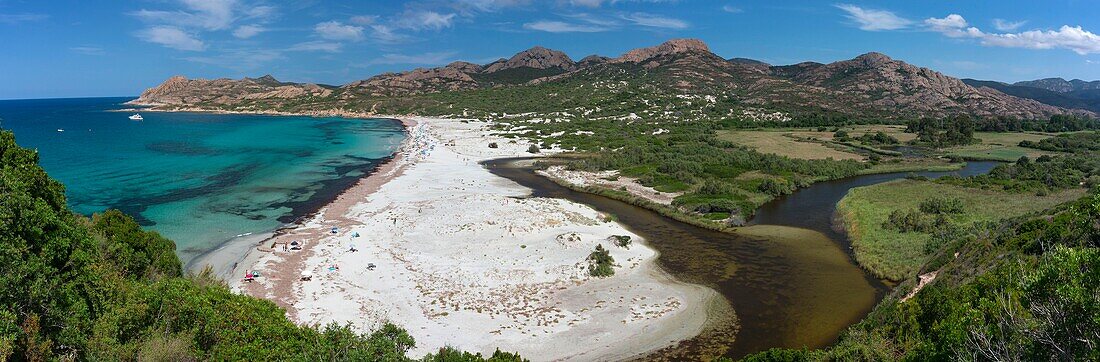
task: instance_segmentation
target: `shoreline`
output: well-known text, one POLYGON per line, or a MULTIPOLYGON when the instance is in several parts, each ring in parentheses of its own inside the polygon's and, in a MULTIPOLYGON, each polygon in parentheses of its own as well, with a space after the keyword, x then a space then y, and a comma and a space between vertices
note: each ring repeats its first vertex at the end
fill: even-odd
MULTIPOLYGON (((305 222, 315 217, 326 207, 368 178, 382 170, 401 152, 405 141, 394 150, 392 155, 383 158, 369 170, 364 171, 365 175, 361 177, 351 185, 338 191, 334 199, 322 202, 316 207, 309 211, 290 216, 294 217, 294 221, 280 225, 274 229, 261 231, 247 232, 224 241, 212 248, 195 256, 184 265, 184 272, 198 273, 207 267, 211 268, 215 276, 228 281, 236 275, 243 275, 243 271, 239 273, 238 267, 256 259, 256 247, 274 239, 301 226, 305 222)), ((396 117, 363 117, 354 119, 374 119, 387 120, 400 124, 407 138, 410 126, 406 121, 396 117)), ((196 111, 194 112, 220 114, 215 112, 196 111)), ((288 114, 285 116, 309 116, 288 114)))
POLYGON ((253 246, 234 269, 228 282, 234 290, 270 300, 285 308, 292 321, 305 324, 348 323, 367 331, 388 319, 403 325, 418 342, 411 355, 421 355, 446 345, 489 354, 497 348, 540 359, 618 359, 641 356, 698 334, 707 323, 709 301, 721 297, 710 288, 679 282, 656 266, 656 252, 642 241, 627 249, 609 246, 621 267, 616 276, 603 279, 589 278, 583 264, 593 245, 611 233, 633 235, 615 222, 597 222, 601 215, 589 207, 555 199, 516 199, 531 191, 486 171, 477 161, 525 154, 526 146, 466 125, 469 121, 400 117, 410 134, 393 158, 312 216, 261 243, 264 250, 253 246), (499 252, 509 256, 496 259, 478 244, 507 244, 514 236, 524 243, 499 252), (305 240, 301 251, 283 252, 281 244, 295 240, 305 240), (250 284, 239 280, 247 270, 260 270, 260 277, 250 284), (475 232, 466 239, 477 243, 446 243, 455 234, 475 232), (499 150, 486 147, 489 142, 500 143, 499 150), (303 273, 312 277, 311 281, 300 281, 303 273), (337 235, 327 231, 334 226, 339 228, 337 235), (368 270, 364 259, 377 266, 368 270), (453 194, 437 189, 453 187, 453 194), (529 223, 544 222, 533 230, 529 223), (441 204, 452 206, 441 210, 434 207, 441 204), (422 215, 423 211, 446 215, 422 215), (517 265, 516 258, 530 263, 517 265))

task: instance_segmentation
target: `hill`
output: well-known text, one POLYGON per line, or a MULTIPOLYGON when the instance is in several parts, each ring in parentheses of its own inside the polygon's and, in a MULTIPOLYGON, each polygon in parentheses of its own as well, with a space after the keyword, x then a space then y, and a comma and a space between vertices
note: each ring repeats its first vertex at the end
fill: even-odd
POLYGON ((1008 94, 991 87, 974 87, 958 79, 873 52, 830 64, 810 63, 776 66, 745 58, 725 59, 711 52, 705 43, 692 39, 674 39, 657 46, 631 50, 618 57, 587 56, 578 63, 562 52, 537 46, 485 65, 458 61, 438 68, 420 68, 405 72, 381 74, 337 87, 277 82, 273 78, 196 80, 174 77, 144 93, 133 103, 165 107, 210 107, 218 109, 296 111, 308 108, 351 109, 372 113, 410 113, 446 116, 456 109, 485 114, 505 111, 497 106, 473 99, 470 92, 492 90, 507 95, 512 103, 545 103, 544 110, 556 112, 616 108, 623 102, 638 104, 636 116, 654 119, 696 116, 757 120, 783 120, 811 115, 832 114, 849 117, 899 119, 966 114, 979 117, 1046 118, 1052 115, 1073 113, 1091 116, 1093 112, 1067 109, 1008 94), (570 99, 567 103, 545 98, 552 94, 570 99), (617 97, 602 96, 617 92, 617 97))

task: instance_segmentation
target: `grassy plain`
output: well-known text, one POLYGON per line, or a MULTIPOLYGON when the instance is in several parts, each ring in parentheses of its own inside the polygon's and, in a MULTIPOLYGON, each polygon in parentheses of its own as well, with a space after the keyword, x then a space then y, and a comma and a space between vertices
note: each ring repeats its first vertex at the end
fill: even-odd
POLYGON ((825 132, 779 130, 733 130, 731 131, 718 131, 718 137, 756 150, 763 153, 768 153, 800 159, 826 159, 831 158, 837 160, 861 160, 865 157, 855 152, 848 152, 832 147, 821 141, 813 141, 812 139, 824 140, 831 139, 832 133, 825 132))
POLYGON ((980 139, 980 143, 976 144, 952 147, 944 150, 948 156, 959 157, 972 160, 989 160, 1010 162, 1019 159, 1022 155, 1034 159, 1043 155, 1052 155, 1057 153, 1028 148, 1020 147, 1019 142, 1026 140, 1036 142, 1053 136, 1054 134, 1014 132, 1006 133, 976 132, 974 137, 980 139))
POLYGON ((947 197, 960 199, 964 205, 964 213, 950 216, 951 221, 959 226, 981 221, 993 221, 1026 214, 1047 209, 1061 203, 1077 199, 1086 193, 1083 189, 1073 189, 1056 192, 1046 196, 985 190, 914 180, 899 180, 880 184, 852 189, 838 204, 837 209, 850 237, 857 261, 875 275, 893 280, 900 280, 912 276, 926 260, 925 246, 931 238, 931 234, 916 232, 904 233, 893 230, 884 229, 882 225, 893 211, 916 209, 921 201, 934 197, 947 197))

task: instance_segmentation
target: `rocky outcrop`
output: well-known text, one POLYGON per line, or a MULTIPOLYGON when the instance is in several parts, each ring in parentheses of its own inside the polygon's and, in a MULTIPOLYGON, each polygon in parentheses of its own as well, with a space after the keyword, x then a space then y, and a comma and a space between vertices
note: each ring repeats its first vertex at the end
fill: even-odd
POLYGON ((576 69, 576 65, 570 57, 564 53, 560 51, 548 49, 540 46, 537 46, 521 52, 506 60, 499 60, 490 64, 485 66, 483 73, 493 73, 505 70, 521 68, 544 69, 558 68, 564 71, 571 71, 576 69))
POLYGON ((478 67, 471 67, 472 63, 453 63, 449 66, 438 68, 419 68, 411 71, 399 73, 384 73, 365 80, 356 81, 343 86, 344 89, 363 92, 373 96, 391 96, 407 94, 417 94, 433 92, 462 90, 478 88, 480 84, 469 75, 478 67))
POLYGON ((178 75, 170 78, 158 86, 144 91, 139 98, 130 103, 140 105, 190 105, 209 104, 222 105, 239 103, 244 100, 269 99, 287 99, 311 96, 316 97, 329 97, 332 93, 331 89, 314 84, 285 83, 280 82, 270 75, 258 78, 245 78, 238 80, 221 78, 212 80, 200 79, 189 79, 178 75))
POLYGON ((696 53, 709 54, 713 55, 706 44, 697 39, 673 39, 654 47, 634 49, 611 61, 614 62, 622 62, 641 63, 657 57, 678 55, 686 53, 696 53))
POLYGON ((814 86, 852 96, 860 102, 859 107, 875 108, 885 111, 899 111, 911 116, 943 116, 956 113, 963 113, 979 116, 1005 116, 1032 119, 1043 118, 1068 111, 1031 100, 1011 96, 991 88, 975 88, 962 81, 927 68, 918 67, 889 57, 880 53, 873 52, 858 56, 854 59, 826 64, 808 63, 773 68, 773 74, 789 79, 795 83, 814 86))

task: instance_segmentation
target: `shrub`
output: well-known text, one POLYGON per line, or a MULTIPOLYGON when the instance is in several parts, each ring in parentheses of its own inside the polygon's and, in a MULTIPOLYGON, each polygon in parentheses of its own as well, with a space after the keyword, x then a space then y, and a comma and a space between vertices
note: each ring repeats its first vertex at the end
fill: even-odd
POLYGON ((957 198, 933 197, 922 201, 919 205, 919 209, 923 212, 929 214, 958 214, 963 212, 964 206, 961 200, 957 198))
POLYGON ((608 238, 609 242, 610 241, 615 245, 619 247, 628 248, 632 241, 630 236, 626 235, 613 235, 608 238))
POLYGON ((792 193, 795 189, 791 183, 784 179, 777 179, 769 178, 764 180, 758 187, 759 191, 775 197, 792 193))
POLYGON ((538 145, 533 144, 531 145, 530 145, 527 151, 529 153, 539 153, 540 151, 540 147, 539 149, 538 145))
POLYGON ((610 256, 609 251, 602 247, 602 244, 598 244, 593 252, 588 256, 587 260, 589 264, 588 269, 590 275, 596 277, 606 277, 614 275, 614 260, 612 256, 610 256))
POLYGON ((882 226, 885 229, 895 230, 903 233, 914 232, 924 232, 932 230, 933 223, 930 218, 916 210, 911 209, 906 211, 900 210, 896 210, 892 212, 882 226))
POLYGON ((491 148, 495 149, 499 147, 497 143, 495 142, 493 142, 488 144, 488 147, 491 148))

